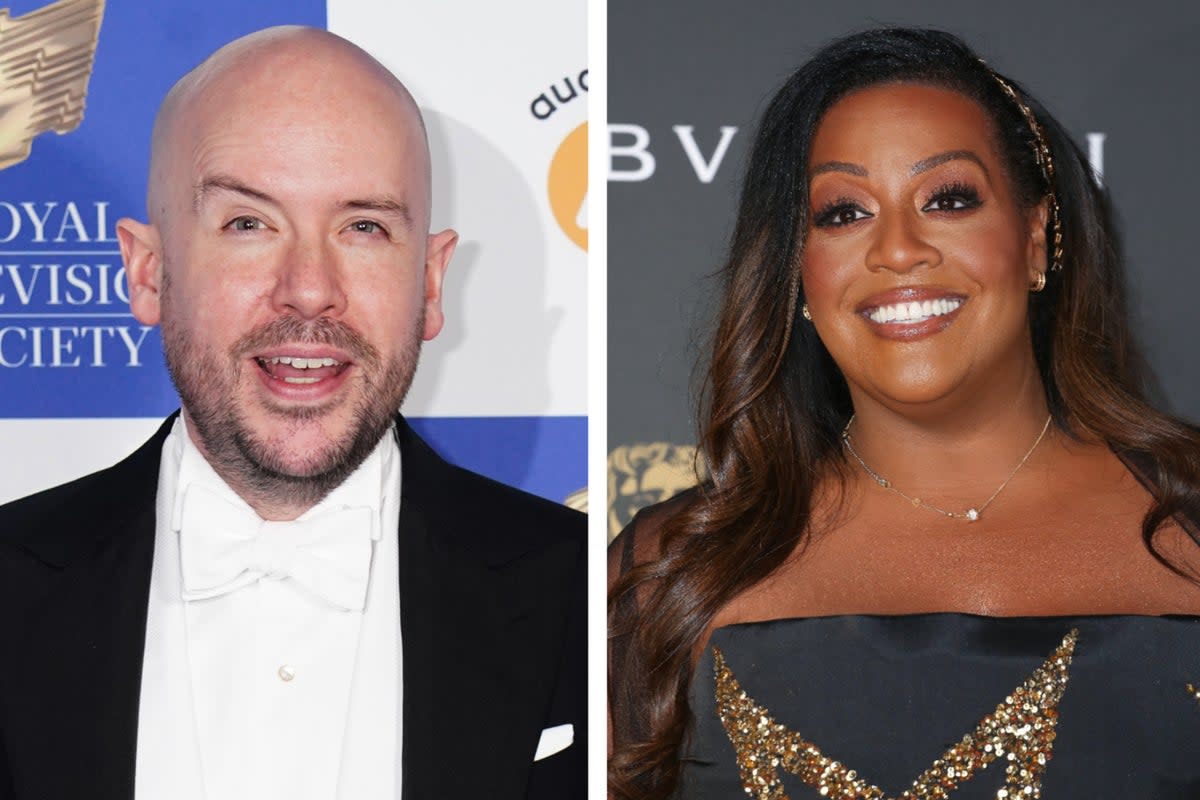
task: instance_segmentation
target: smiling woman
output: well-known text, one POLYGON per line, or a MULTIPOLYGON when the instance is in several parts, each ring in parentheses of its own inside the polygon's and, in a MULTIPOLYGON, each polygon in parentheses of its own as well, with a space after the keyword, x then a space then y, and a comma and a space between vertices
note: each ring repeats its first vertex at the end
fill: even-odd
POLYGON ((1013 192, 984 108, 959 92, 920 84, 873 87, 856 92, 832 106, 818 127, 811 150, 810 221, 800 263, 805 296, 814 327, 846 378, 858 409, 869 397, 917 404, 960 403, 973 382, 996 402, 1009 403, 1025 385, 1026 393, 1037 391, 1025 296, 1048 267, 1045 250, 1046 200, 1030 208, 1013 192))
POLYGON ((952 35, 927 30, 885 29, 839 39, 802 66, 775 95, 762 120, 746 174, 709 371, 701 443, 710 476, 695 490, 641 513, 610 548, 612 752, 609 791, 620 797, 733 797, 784 797, 789 780, 831 797, 947 797, 964 784, 963 796, 1194 796, 1200 785, 1192 681, 1200 677, 1200 438, 1192 427, 1148 405, 1142 363, 1130 332, 1119 252, 1108 203, 1083 155, 1053 118, 1013 80, 997 74, 952 35), (976 779, 997 758, 1007 765, 976 779))

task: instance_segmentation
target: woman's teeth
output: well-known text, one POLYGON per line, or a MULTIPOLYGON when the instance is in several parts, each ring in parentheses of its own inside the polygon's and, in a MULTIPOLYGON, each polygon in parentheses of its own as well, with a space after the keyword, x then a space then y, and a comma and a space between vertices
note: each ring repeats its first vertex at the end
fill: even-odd
POLYGON ((948 314, 958 309, 962 304, 963 300, 955 298, 942 298, 934 300, 928 300, 921 302, 909 302, 877 307, 868 314, 868 318, 877 323, 902 322, 921 322, 930 318, 948 314))

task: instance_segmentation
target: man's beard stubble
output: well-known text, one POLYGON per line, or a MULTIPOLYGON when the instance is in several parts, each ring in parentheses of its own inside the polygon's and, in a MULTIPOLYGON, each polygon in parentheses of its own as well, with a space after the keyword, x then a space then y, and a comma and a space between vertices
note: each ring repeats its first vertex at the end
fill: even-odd
MULTIPOLYGON (((293 316, 280 317, 247 333, 237 341, 230 352, 222 354, 203 348, 173 322, 171 295, 164 284, 161 330, 166 365, 211 466, 236 492, 253 505, 309 509, 336 488, 370 455, 394 419, 414 376, 421 345, 422 318, 416 319, 411 337, 385 368, 378 350, 345 323, 323 317, 307 323, 293 316), (252 432, 234 394, 251 353, 267 351, 285 343, 329 344, 350 354, 361 388, 350 426, 341 438, 310 455, 297 469, 286 464, 280 447, 252 432)), ((267 412, 280 421, 298 424, 322 417, 323 407, 292 409, 266 407, 267 412)), ((287 439, 286 429, 276 437, 287 439)))

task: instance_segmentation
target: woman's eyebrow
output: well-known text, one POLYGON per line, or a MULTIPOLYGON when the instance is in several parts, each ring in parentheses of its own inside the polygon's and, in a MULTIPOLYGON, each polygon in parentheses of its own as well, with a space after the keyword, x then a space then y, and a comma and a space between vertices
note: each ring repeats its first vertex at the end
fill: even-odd
POLYGON ((953 150, 934 155, 916 162, 911 169, 911 175, 918 175, 942 164, 954 160, 967 160, 973 162, 979 166, 990 179, 988 169, 981 159, 973 152, 969 150, 953 150))
POLYGON ((867 169, 860 165, 848 162, 832 161, 828 161, 816 166, 811 170, 810 176, 815 176, 823 173, 837 171, 861 177, 867 177, 868 173, 867 169))

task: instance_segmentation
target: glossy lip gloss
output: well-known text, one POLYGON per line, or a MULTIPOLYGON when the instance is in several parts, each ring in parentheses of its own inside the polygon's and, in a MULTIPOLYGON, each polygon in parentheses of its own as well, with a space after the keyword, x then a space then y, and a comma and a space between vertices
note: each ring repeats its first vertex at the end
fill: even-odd
POLYGON ((891 290, 871 296, 858 305, 856 312, 870 327, 874 333, 882 338, 905 341, 926 337, 943 331, 953 323, 967 302, 966 295, 940 287, 906 287, 891 290))

